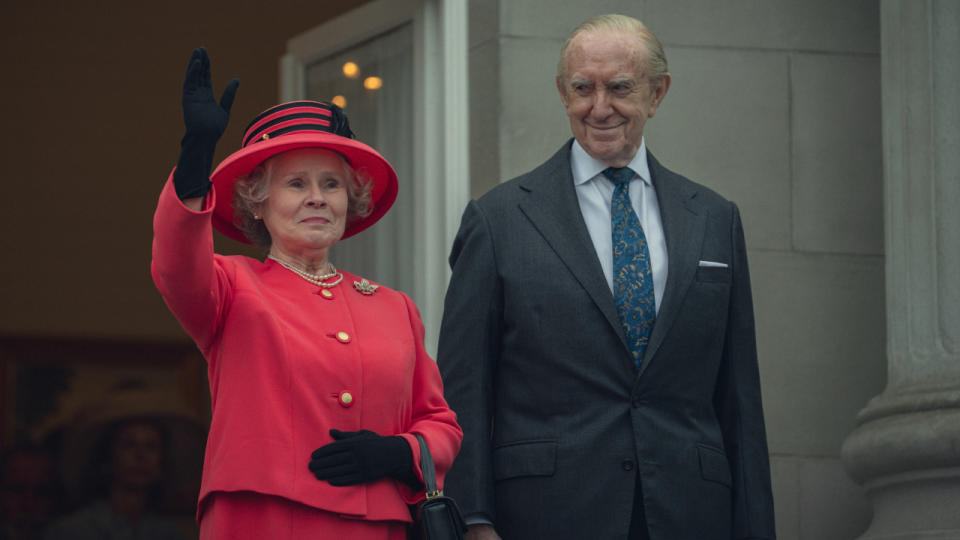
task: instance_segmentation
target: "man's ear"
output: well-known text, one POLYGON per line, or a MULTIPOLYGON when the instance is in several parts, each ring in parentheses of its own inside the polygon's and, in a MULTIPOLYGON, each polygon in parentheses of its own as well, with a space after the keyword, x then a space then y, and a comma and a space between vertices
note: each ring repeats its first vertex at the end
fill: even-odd
POLYGON ((555 79, 556 86, 558 91, 560 95, 560 99, 565 107, 568 105, 565 84, 561 76, 557 76, 555 79))
POLYGON ((655 88, 651 97, 652 101, 651 107, 649 111, 648 117, 652 118, 655 114, 660 104, 666 96, 672 81, 671 75, 669 73, 665 73, 661 79, 660 83, 656 89, 655 88))

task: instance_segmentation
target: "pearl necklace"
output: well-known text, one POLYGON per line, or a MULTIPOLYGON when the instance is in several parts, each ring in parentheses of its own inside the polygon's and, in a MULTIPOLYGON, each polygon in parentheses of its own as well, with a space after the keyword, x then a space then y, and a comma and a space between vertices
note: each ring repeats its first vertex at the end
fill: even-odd
POLYGON ((322 288, 329 288, 337 285, 343 280, 343 275, 337 271, 333 264, 328 262, 332 271, 327 274, 320 275, 308 273, 285 262, 277 258, 272 255, 268 255, 269 258, 275 261, 283 267, 293 272, 307 281, 322 288), (336 276, 335 280, 331 282, 325 282, 325 280, 333 277, 336 276))

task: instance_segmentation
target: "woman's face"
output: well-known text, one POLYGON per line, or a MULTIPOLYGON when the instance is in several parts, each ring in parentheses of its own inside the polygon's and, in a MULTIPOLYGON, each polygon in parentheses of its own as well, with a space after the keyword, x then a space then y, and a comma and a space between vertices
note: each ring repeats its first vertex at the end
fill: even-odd
POLYGON ((112 446, 112 468, 114 481, 127 488, 147 488, 161 480, 163 455, 163 437, 159 427, 149 422, 132 421, 120 427, 112 446))
POLYGON ((273 247, 289 254, 304 254, 309 251, 328 248, 336 243, 343 236, 347 220, 348 201, 347 184, 350 180, 348 166, 341 156, 331 151, 313 148, 288 151, 272 157, 266 164, 269 178, 268 197, 261 205, 261 217, 270 234, 273 247))

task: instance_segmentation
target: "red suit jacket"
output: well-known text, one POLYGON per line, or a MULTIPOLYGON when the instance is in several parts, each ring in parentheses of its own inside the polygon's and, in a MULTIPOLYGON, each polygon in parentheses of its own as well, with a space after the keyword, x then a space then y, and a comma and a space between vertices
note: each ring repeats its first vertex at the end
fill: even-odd
POLYGON ((463 435, 444 398, 438 369, 423 347, 424 330, 417 308, 406 294, 380 286, 372 296, 359 293, 352 284, 361 279, 344 271, 342 283, 329 289, 330 298, 320 294, 320 289, 269 259, 265 263, 247 257, 214 255, 211 220, 213 196, 208 196, 203 211, 193 212, 180 203, 168 178, 155 214, 152 270, 153 280, 168 306, 207 359, 213 416, 206 448, 198 513, 201 517, 205 498, 213 492, 243 490, 278 496, 327 511, 370 520, 410 520, 407 504, 417 502, 423 495, 390 478, 363 485, 336 487, 316 479, 308 469, 311 451, 332 441, 328 430, 370 430, 382 435, 400 435, 410 443, 419 476, 419 448, 413 433, 419 433, 429 443, 440 479, 452 465, 463 435))

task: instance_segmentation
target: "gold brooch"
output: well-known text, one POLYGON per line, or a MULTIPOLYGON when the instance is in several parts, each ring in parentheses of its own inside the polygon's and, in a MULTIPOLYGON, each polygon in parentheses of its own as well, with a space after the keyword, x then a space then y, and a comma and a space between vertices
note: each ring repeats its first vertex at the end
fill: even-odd
POLYGON ((370 283, 365 277, 360 282, 354 281, 354 288, 361 293, 365 295, 371 295, 375 293, 380 286, 370 283))

